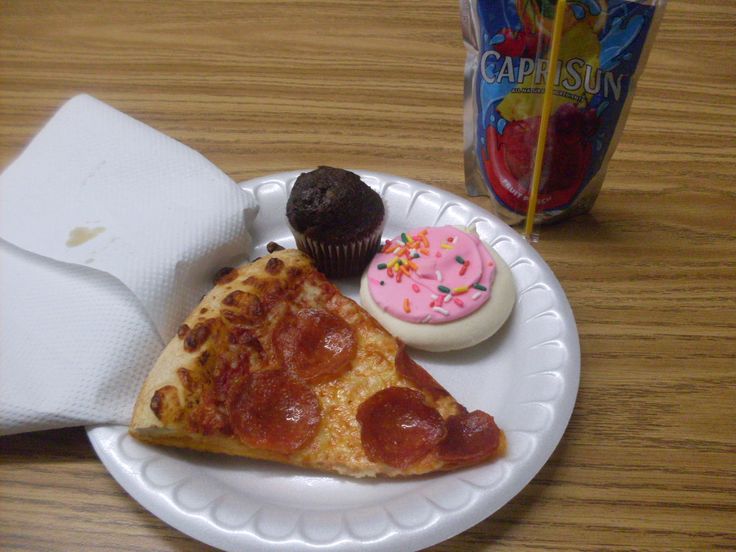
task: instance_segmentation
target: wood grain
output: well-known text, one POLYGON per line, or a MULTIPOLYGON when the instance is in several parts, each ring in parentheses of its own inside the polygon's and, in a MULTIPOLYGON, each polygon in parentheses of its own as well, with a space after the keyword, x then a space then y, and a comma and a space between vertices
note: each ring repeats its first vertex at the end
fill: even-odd
MULTIPOLYGON (((736 4, 730 0, 671 1, 600 197, 591 214, 544 229, 538 248, 565 288, 576 316, 581 340, 583 366, 578 402, 565 437, 550 460, 529 486, 490 519, 433 548, 432 552, 508 550, 736 550, 736 188, 736 4)), ((195 148, 236 180, 320 164, 377 170, 403 175, 464 195, 462 157, 462 71, 464 60, 456 2, 298 1, 285 3, 216 1, 98 2, 19 1, 0 2, 0 168, 10 164, 65 98, 84 91, 195 148)), ((4 550, 208 550, 147 513, 115 483, 96 457, 80 428, 0 438, 0 547, 4 550)), ((490 207, 487 198, 472 198, 479 206, 490 207)))

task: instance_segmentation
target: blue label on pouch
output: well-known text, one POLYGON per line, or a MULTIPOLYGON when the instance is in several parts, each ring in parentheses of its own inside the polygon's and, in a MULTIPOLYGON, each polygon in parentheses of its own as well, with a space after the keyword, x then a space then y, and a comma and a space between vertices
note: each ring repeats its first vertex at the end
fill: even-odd
POLYGON ((486 187, 502 206, 516 213, 526 213, 540 122, 542 98, 548 80, 554 83, 554 94, 538 200, 538 211, 560 213, 573 204, 594 178, 603 171, 613 149, 627 98, 635 86, 635 79, 658 4, 625 0, 569 0, 564 18, 559 60, 554 68, 548 68, 548 51, 557 0, 481 0, 474 4, 477 18, 477 73, 474 80, 475 126, 475 153, 486 187))

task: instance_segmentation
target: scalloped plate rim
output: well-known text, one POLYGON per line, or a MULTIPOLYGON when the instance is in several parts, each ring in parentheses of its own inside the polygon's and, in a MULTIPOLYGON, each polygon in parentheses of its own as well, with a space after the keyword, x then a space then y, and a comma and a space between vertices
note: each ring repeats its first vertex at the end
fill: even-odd
MULTIPOLYGON (((578 335, 573 313, 562 287, 542 257, 511 228, 490 213, 461 197, 418 181, 381 172, 352 169, 370 182, 375 180, 382 184, 381 189, 388 183, 402 184, 411 190, 411 206, 422 192, 431 192, 443 202, 443 207, 452 203, 470 212, 468 220, 482 219, 489 222, 496 232, 495 239, 505 238, 520 248, 526 258, 541 269, 540 277, 526 288, 531 288, 540 283, 547 285, 556 302, 554 306, 560 315, 565 329, 566 369, 563 396, 557 399, 555 424, 545 430, 544 440, 532 456, 523 459, 530 462, 534 459, 533 466, 522 473, 504 474, 500 490, 491 486, 492 493, 476 490, 469 508, 466 504, 454 511, 446 511, 423 497, 437 509, 425 526, 405 530, 393 525, 382 535, 369 539, 345 538, 344 526, 340 538, 327 543, 309 542, 300 538, 270 540, 247 529, 232 530, 218 525, 206 516, 207 506, 200 512, 186 512, 166 491, 147 484, 128 459, 121 457, 120 442, 127 434, 124 426, 100 426, 87 428, 88 436, 97 454, 109 472, 134 499, 150 512, 178 530, 202 542, 226 550, 242 549, 257 550, 403 550, 412 551, 427 547, 457 535, 490 516, 507 503, 528 484, 545 464, 561 440, 572 414, 579 386, 580 366, 580 351, 578 335)), ((287 185, 303 171, 290 171, 271 174, 239 183, 240 187, 251 194, 262 185, 278 181, 287 185)), ((165 458, 169 453, 169 449, 156 449, 151 453, 165 458)), ((440 477, 459 476, 463 471, 436 475, 440 477)), ((260 213, 253 223, 255 228, 265 215, 260 213)), ((513 472, 513 467, 505 463, 502 468, 513 472)), ((346 525, 345 515, 341 514, 340 520, 346 525)), ((266 245, 255 243, 256 248, 266 245)), ((295 524, 300 522, 303 512, 295 524)))

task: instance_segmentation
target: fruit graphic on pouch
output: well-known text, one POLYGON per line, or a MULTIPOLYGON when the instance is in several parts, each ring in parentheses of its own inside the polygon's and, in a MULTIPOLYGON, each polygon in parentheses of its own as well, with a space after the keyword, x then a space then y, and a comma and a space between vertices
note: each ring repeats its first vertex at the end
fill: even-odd
MULTIPOLYGON (((608 0, 568 0, 565 12, 565 17, 563 25, 563 34, 575 25, 581 23, 588 25, 596 33, 600 32, 605 26, 608 12, 608 0)), ((554 16, 557 0, 516 0, 517 12, 524 26, 528 31, 535 32, 539 29, 546 35, 551 35, 554 24, 554 16)))
MULTIPOLYGON (((547 136, 540 192, 547 194, 555 201, 565 200, 569 193, 574 192, 583 180, 591 163, 592 155, 591 137, 598 130, 598 119, 594 109, 583 110, 570 103, 565 103, 551 116, 547 136)), ((491 125, 487 130, 487 149, 484 158, 489 174, 494 174, 500 181, 505 180, 505 187, 511 187, 524 194, 529 191, 534 165, 534 159, 541 117, 535 116, 526 119, 508 122, 502 135, 491 125)))
POLYGON ((499 43, 496 46, 496 51, 503 56, 535 58, 542 44, 542 52, 547 48, 549 41, 548 37, 539 33, 526 31, 527 30, 516 31, 510 28, 505 28, 500 31, 499 43))

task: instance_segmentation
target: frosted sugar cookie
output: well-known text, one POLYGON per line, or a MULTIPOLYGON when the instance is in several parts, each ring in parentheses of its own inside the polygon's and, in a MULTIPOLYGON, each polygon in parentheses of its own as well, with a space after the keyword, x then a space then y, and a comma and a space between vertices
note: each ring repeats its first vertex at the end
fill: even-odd
POLYGON ((517 297, 512 275, 507 265, 491 247, 480 240, 474 232, 453 226, 413 228, 388 241, 370 262, 361 279, 360 297, 363 307, 390 332, 410 346, 429 351, 444 351, 460 349, 475 345, 496 333, 510 315, 517 297))

